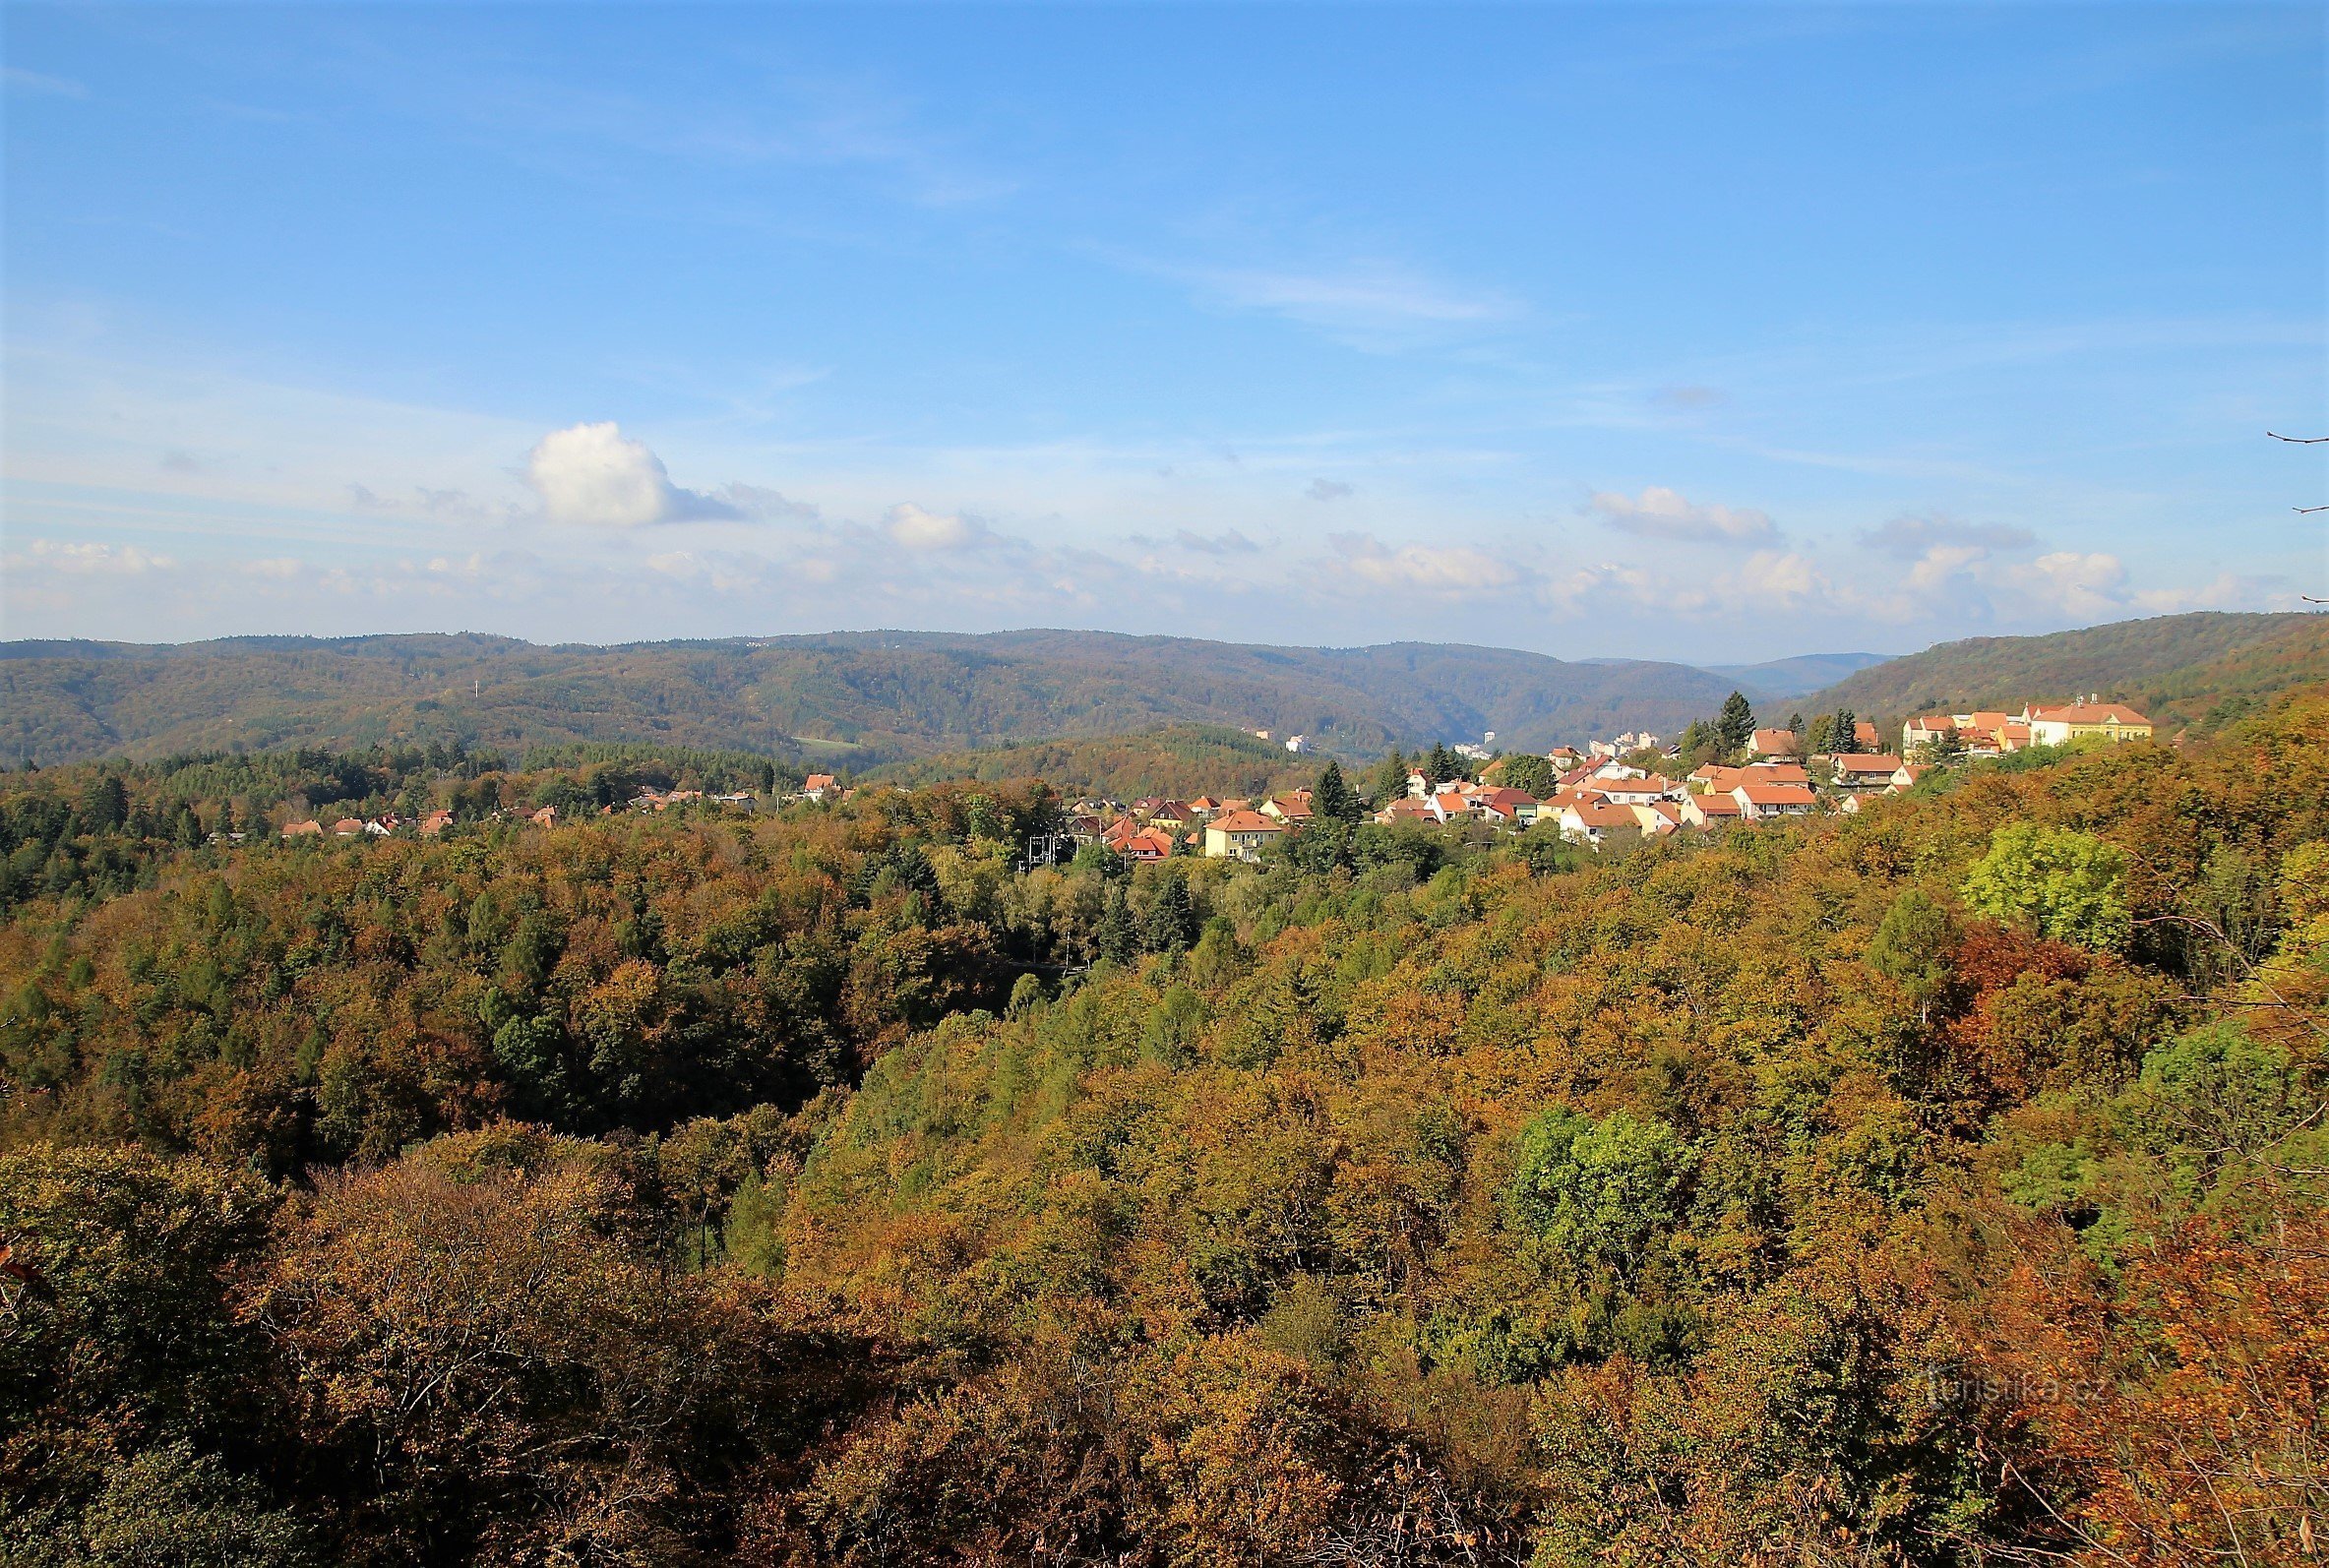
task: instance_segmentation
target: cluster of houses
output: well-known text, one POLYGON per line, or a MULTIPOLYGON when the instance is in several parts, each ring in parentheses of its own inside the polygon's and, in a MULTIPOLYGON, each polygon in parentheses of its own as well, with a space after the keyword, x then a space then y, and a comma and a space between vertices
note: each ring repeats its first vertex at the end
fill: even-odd
MULTIPOLYGON (((1558 778, 1556 787, 1542 801, 1516 789, 1459 781, 1435 786, 1420 775, 1410 776, 1408 795, 1376 813, 1376 820, 1445 822, 1463 819, 1526 828, 1550 821, 1565 839, 1597 847, 1615 833, 1655 836, 1736 822, 1811 814, 1822 800, 1811 773, 1796 756, 1778 754, 1775 738, 1772 750, 1738 767, 1709 763, 1678 779, 1625 760, 1648 749, 1635 746, 1623 754, 1590 755, 1558 778)), ((1865 794, 1905 792, 1925 770, 1888 754, 1844 754, 1810 759, 1826 774, 1826 789, 1840 811, 1856 812, 1865 794)))
POLYGON ((328 836, 343 838, 393 836, 406 828, 414 829, 421 836, 434 837, 452 824, 454 817, 450 811, 437 809, 416 819, 402 817, 392 812, 369 817, 343 817, 328 824, 314 819, 289 822, 279 832, 286 839, 328 836))
MULTIPOLYGON (((368 817, 344 817, 329 823, 314 819, 288 822, 279 833, 286 840, 307 837, 392 837, 408 828, 422 837, 435 837, 454 824, 454 813, 439 808, 416 818, 405 818, 392 812, 368 817)), ((655 813, 707 801, 729 809, 754 810, 758 797, 752 792, 709 793, 684 789, 662 791, 646 786, 627 806, 633 812, 655 813)), ((490 812, 486 820, 521 819, 538 826, 554 826, 569 816, 557 805, 546 805, 530 811, 490 812)), ((613 815, 614 806, 598 808, 598 815, 613 815)), ((792 798, 823 799, 823 795, 797 795, 792 798)), ((830 776, 826 776, 828 791, 831 786, 830 776)))
POLYGON ((2098 694, 2053 708, 2025 705, 2018 714, 1995 711, 1922 714, 1907 719, 1902 730, 1903 754, 1956 754, 1974 756, 1993 756, 2009 754, 2030 746, 2053 746, 2097 736, 2114 742, 2148 739, 2154 734, 2152 721, 2127 704, 2105 702, 2098 694))
POLYGON ((1125 806, 1111 800, 1089 799, 1076 803, 1063 832, 1077 844, 1096 842, 1136 863, 1163 860, 1177 853, 1246 860, 1256 860, 1264 846, 1308 824, 1313 815, 1313 791, 1303 787, 1256 803, 1249 799, 1201 797, 1186 802, 1150 796, 1125 806))
MULTIPOLYGON (((1876 753, 1877 733, 1866 720, 1855 724, 1857 751, 1805 757, 1802 738, 1792 729, 1755 729, 1745 748, 1748 760, 1738 766, 1707 764, 1678 779, 1656 768, 1660 758, 1679 764, 1679 750, 1644 731, 1547 753, 1558 773, 1556 785, 1542 800, 1516 787, 1461 779, 1444 783, 1411 772, 1404 795, 1374 810, 1376 822, 1473 823, 1523 830, 1549 823, 1568 840, 1598 847, 1615 833, 1656 836, 1732 822, 1809 814, 1825 801, 1841 813, 1857 812, 1868 795, 1905 792, 1939 755, 1992 756, 2097 736, 2115 742, 2150 738, 2154 725, 2134 708, 2090 695, 2068 704, 2004 711, 1919 714, 1905 721, 1898 754, 1876 753)), ((1078 845, 1095 842, 1130 860, 1148 863, 1181 854, 1252 861, 1268 845, 1306 826, 1314 814, 1312 790, 1296 789, 1266 800, 1148 797, 1129 804, 1095 798, 1076 803, 1062 835, 1078 845)), ((439 809, 411 821, 395 814, 289 822, 281 836, 387 837, 407 829, 431 838, 453 824, 453 813, 439 809)), ((631 811, 656 813, 705 802, 749 812, 759 805, 754 793, 644 788, 628 805, 631 811)), ((815 773, 784 799, 819 803, 850 797, 833 774, 815 773)), ((517 814, 537 825, 555 826, 562 814, 555 805, 517 814)), ((1454 751, 1474 759, 1488 754, 1479 747, 1459 746, 1454 751)), ((1300 736, 1287 749, 1307 750, 1300 736)))

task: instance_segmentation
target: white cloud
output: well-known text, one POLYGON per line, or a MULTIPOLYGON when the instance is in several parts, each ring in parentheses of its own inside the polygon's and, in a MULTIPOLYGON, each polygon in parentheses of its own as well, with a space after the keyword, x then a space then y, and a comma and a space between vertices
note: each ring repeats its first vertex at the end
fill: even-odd
POLYGON ((2059 551, 2046 554, 2026 566, 2007 567, 2000 574, 2002 582, 2041 603, 2070 616, 2103 616, 2124 608, 2123 588, 2128 574, 2119 559, 2112 554, 2059 551))
POLYGON ((1944 516, 1904 514, 1861 533, 1860 540, 1866 547, 1905 559, 1918 559, 1936 547, 1974 548, 1979 550, 2027 548, 2037 542, 2034 533, 2014 525, 1968 523, 1944 516))
POLYGON ((820 516, 820 509, 812 504, 791 499, 773 489, 741 482, 731 482, 716 492, 716 499, 744 516, 763 521, 812 521, 820 516))
POLYGON ((980 541, 988 535, 983 523, 959 513, 939 513, 910 503, 902 503, 890 508, 885 518, 885 527, 889 537, 900 546, 916 552, 936 552, 961 549, 980 541))
POLYGON ((1911 566, 1906 580, 1908 586, 1917 591, 1937 588, 1955 579, 1975 577, 1990 559, 1988 551, 1976 545, 1964 544, 1936 544, 1926 550, 1911 566))
POLYGON ((1509 562, 1468 546, 1404 546, 1394 550, 1367 533, 1343 533, 1329 538, 1338 553, 1336 564, 1346 573, 1376 587, 1453 595, 1492 593, 1514 587, 1522 580, 1523 571, 1509 562))
POLYGON ((1308 499, 1318 502, 1330 502, 1347 498, 1355 492, 1349 483, 1322 478, 1314 479, 1305 492, 1308 499))
POLYGON ((172 557, 151 553, 136 546, 99 543, 74 543, 37 539, 31 541, 27 551, 5 558, 12 571, 93 576, 138 576, 173 569, 177 563, 172 557))
POLYGON ((629 528, 685 520, 733 519, 741 514, 733 504, 672 485, 662 461, 643 443, 624 436, 614 421, 578 424, 545 436, 528 456, 527 479, 541 500, 544 513, 552 521, 590 527, 629 528))
POLYGON ((1595 493, 1586 506, 1614 529, 1639 536, 1682 541, 1744 545, 1773 542, 1779 534, 1769 515, 1757 510, 1694 504, 1670 487, 1650 486, 1637 498, 1612 492, 1595 493))

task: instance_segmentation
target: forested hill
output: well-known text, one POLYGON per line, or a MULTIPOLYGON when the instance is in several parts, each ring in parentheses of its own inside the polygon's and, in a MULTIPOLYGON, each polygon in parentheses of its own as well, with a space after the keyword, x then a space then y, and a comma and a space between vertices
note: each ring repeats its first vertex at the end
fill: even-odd
POLYGON ((1177 725, 1141 734, 1005 743, 995 747, 948 753, 882 766, 859 776, 860 781, 921 787, 954 781, 1001 783, 1040 778, 1065 794, 1096 793, 1129 801, 1147 794, 1190 800, 1199 795, 1260 796, 1314 781, 1320 769, 1317 757, 1290 754, 1281 746, 1224 726, 1177 725))
POLYGON ((516 773, 461 755, 248 757, 0 774, 0 1566, 746 1568, 2299 1568, 2329 1530, 2329 686, 2193 739, 1954 762, 1860 809, 1580 848, 1551 830, 1316 819, 1251 863, 1188 856, 1136 867, 1094 845, 1064 865, 1023 866, 1018 846, 1059 819, 1056 790, 964 783, 739 812, 710 800, 598 814, 635 784, 762 764, 722 755, 529 754, 516 773), (256 833, 258 793, 327 785, 454 817, 431 835, 256 833))
POLYGON ((2329 618, 2311 614, 2199 613, 2118 623, 2039 636, 1972 638, 1945 643, 1860 671, 1796 704, 1808 713, 1846 708, 1888 724, 1917 711, 1960 711, 2039 700, 2060 700, 2088 691, 2138 705, 2159 724, 2172 728, 2199 722, 2227 703, 2236 711, 2298 683, 2329 678, 2329 618))
POLYGON ((542 646, 495 636, 421 634, 330 639, 255 637, 177 645, 61 642, 0 644, 0 760, 53 763, 112 754, 146 757, 192 751, 461 741, 475 748, 597 741, 751 751, 806 761, 872 762, 1016 740, 1128 733, 1179 722, 1305 734, 1323 749, 1374 756, 1394 744, 1469 739, 1493 728, 1503 745, 1534 749, 1629 728, 1673 729, 1718 706, 1729 685, 1701 670, 1668 663, 1571 663, 1528 652, 1411 642, 1353 649, 1285 648, 1078 632, 1025 632, 987 635, 887 633, 610 646, 542 646))

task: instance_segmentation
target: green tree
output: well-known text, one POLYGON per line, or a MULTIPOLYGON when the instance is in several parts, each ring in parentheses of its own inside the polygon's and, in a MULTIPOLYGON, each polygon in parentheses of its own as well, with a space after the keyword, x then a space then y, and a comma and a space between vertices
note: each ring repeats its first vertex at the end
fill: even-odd
POLYGON ((1941 995, 1951 977, 1949 954, 1956 936, 1947 911, 1920 890, 1910 888, 1897 895, 1869 943, 1866 959, 1869 968, 1895 983, 1919 1007, 1921 1021, 1928 1017, 1931 1003, 1941 995))
POLYGON ((218 1458, 180 1440, 151 1449, 107 1469, 102 1488, 74 1525, 59 1530, 39 1545, 47 1560, 76 1568, 289 1568, 318 1561, 299 1523, 289 1513, 270 1507, 261 1486, 229 1471, 218 1458))
POLYGON ((126 789, 120 775, 107 771, 92 779, 84 791, 81 803, 81 815, 89 831, 97 832, 118 830, 129 816, 129 803, 126 789))
POLYGON ((1716 741, 1725 753, 1738 752, 1747 746, 1755 727, 1755 716, 1750 704, 1742 692, 1734 691, 1726 699, 1714 727, 1716 741))
POLYGON ((1318 776, 1313 792, 1312 809, 1314 815, 1350 822, 1356 822, 1361 814, 1360 802, 1345 780, 1338 763, 1330 760, 1318 776))
POLYGON ((1194 942, 1197 934, 1198 922, 1186 877, 1178 874, 1166 874, 1142 922, 1139 943, 1146 951, 1167 952, 1186 948, 1194 942))
POLYGON ((1550 1253, 1584 1268, 1606 1268, 1622 1275, 1630 1274, 1647 1240, 1681 1214, 1683 1190, 1695 1164, 1695 1153, 1672 1124, 1620 1110, 1597 1121, 1561 1106, 1540 1114, 1521 1133, 1518 1168, 1508 1194, 1508 1208, 1516 1224, 1550 1253))
POLYGON ((1369 774, 1366 797, 1379 810, 1405 794, 1410 763, 1395 747, 1369 774))
POLYGON ((1558 775, 1549 758, 1529 754, 1516 754, 1502 758, 1502 777, 1505 786, 1519 790, 1541 799, 1550 795, 1558 785, 1558 775))
POLYGON ((1129 962, 1138 949, 1133 922, 1121 882, 1110 885, 1095 935, 1095 957, 1117 963, 1129 962))
POLYGON ((1995 921, 2028 925, 2047 937, 2109 952, 2122 946, 2131 933, 2131 915, 2124 896, 2125 857, 2118 849, 2086 832, 2022 821, 2003 824, 1993 829, 1990 851, 1972 866, 1961 890, 1969 907, 1995 921))

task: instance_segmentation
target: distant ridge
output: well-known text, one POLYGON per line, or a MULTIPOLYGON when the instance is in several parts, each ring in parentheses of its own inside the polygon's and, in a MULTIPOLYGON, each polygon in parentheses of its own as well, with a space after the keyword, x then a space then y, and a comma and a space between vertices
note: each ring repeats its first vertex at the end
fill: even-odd
POLYGON ((1805 694, 1841 681, 1859 671, 1887 662, 1892 656, 1863 652, 1801 655, 1757 664, 1708 666, 1709 673, 1734 682, 1751 698, 1781 699, 1805 694))
POLYGON ((883 631, 801 636, 552 647, 474 633, 316 638, 241 637, 179 645, 54 642, 0 644, 0 760, 65 761, 98 755, 461 739, 473 745, 615 741, 749 750, 791 759, 877 762, 1025 740, 1127 734, 1180 723, 1305 735, 1316 749, 1358 757, 1393 746, 1479 739, 1492 729, 1502 746, 1535 749, 1644 726, 1666 732, 1717 707, 1730 685, 1695 667, 1644 661, 1586 664, 1510 650, 1421 642, 1333 649, 1265 646, 1073 631, 1027 631, 982 635, 883 631))
POLYGON ((1861 671, 1801 700, 1806 713, 1847 708, 1889 726, 1919 710, 2017 706, 2022 702, 2059 700, 2089 691, 2135 704, 2164 727, 2193 723, 2229 699, 2256 699, 2298 684, 2329 679, 2329 618, 2318 614, 2195 612, 2035 636, 1971 638, 1942 644, 1861 671))

